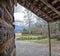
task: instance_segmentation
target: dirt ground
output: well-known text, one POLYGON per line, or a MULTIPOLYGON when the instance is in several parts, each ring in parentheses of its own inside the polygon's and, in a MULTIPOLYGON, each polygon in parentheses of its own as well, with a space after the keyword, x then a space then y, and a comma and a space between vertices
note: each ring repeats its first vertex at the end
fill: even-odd
MULTIPOLYGON (((49 49, 48 44, 44 44, 36 43, 28 42, 20 41, 16 41, 16 56, 49 56, 49 49)), ((60 56, 60 43, 55 43, 57 44, 52 44, 52 56, 60 56)))

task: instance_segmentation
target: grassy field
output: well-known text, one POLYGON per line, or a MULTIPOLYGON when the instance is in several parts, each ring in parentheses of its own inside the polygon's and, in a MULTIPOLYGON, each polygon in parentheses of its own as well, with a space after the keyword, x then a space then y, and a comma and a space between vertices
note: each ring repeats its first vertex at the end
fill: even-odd
MULTIPOLYGON (((48 43, 49 42, 48 38, 43 39, 31 38, 30 39, 24 38, 17 38, 17 40, 19 40, 31 42, 42 43, 48 43)), ((51 42, 54 43, 59 43, 60 41, 56 39, 51 39, 51 42)))
MULTIPOLYGON (((24 40, 27 41, 39 43, 48 43, 50 41, 47 39, 36 40, 38 39, 34 40, 24 40)), ((51 42, 53 43, 57 43, 60 42, 55 39, 51 39, 51 42)))
MULTIPOLYGON (((21 35, 21 33, 16 33, 16 37, 20 37, 19 38, 15 38, 18 40, 31 42, 42 43, 48 43, 49 42, 48 38, 37 38, 40 36, 36 35, 38 36, 29 35, 31 36, 25 35, 21 35)), ((55 39, 51 39, 51 42, 54 43, 59 43, 60 41, 60 40, 55 39)))

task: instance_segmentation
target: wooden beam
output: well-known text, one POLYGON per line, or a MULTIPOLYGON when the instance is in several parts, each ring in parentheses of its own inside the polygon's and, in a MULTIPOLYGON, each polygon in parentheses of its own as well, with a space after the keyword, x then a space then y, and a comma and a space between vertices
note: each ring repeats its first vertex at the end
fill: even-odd
POLYGON ((45 0, 39 0, 42 2, 48 7, 58 14, 60 17, 60 12, 57 10, 51 5, 47 2, 43 1, 45 0))
POLYGON ((50 30, 50 26, 48 21, 48 31, 49 43, 49 56, 51 56, 51 41, 50 30))
POLYGON ((15 56, 13 55, 16 54, 16 48, 14 48, 11 53, 11 56, 15 56))
POLYGON ((9 0, 10 2, 11 8, 12 6, 12 11, 14 11, 14 5, 12 1, 13 0, 9 0))
POLYGON ((3 53, 4 51, 7 47, 8 46, 13 42, 14 37, 13 37, 7 41, 2 45, 0 47, 0 53, 3 53))
POLYGON ((60 0, 55 0, 52 2, 52 6, 53 5, 58 2, 60 2, 60 0))
POLYGON ((41 13, 42 16, 46 18, 47 17, 47 19, 44 19, 48 21, 48 20, 52 20, 52 18, 49 17, 46 13, 44 13, 43 11, 39 10, 40 13, 41 13), (45 16, 43 16, 44 14, 45 16), (42 14, 43 14, 43 15, 42 14), (47 19, 48 19, 48 20, 47 19))
POLYGON ((50 11, 47 13, 51 13, 53 11, 50 11))
POLYGON ((12 8, 12 2, 13 1, 9 0, 11 6, 12 8))
POLYGON ((3 7, 7 13, 10 17, 12 20, 13 18, 13 17, 7 9, 5 5, 6 4, 2 4, 3 7))
POLYGON ((4 22, 6 21, 0 18, 0 23, 2 23, 8 27, 14 28, 13 27, 13 26, 9 24, 6 22, 4 22))
POLYGON ((18 6, 17 5, 17 0, 14 0, 14 5, 18 6))

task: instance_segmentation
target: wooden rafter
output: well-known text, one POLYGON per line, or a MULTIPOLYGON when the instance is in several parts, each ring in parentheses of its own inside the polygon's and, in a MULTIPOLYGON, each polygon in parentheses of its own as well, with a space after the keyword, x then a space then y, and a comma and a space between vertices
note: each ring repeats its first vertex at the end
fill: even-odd
MULTIPOLYGON (((52 18, 47 14, 39 8, 32 3, 31 4, 28 0, 28 3, 30 3, 29 7, 27 3, 27 6, 26 3, 23 5, 24 4, 19 1, 20 4, 30 10, 38 16, 42 18, 44 18, 44 20, 52 22, 50 21, 54 21, 54 19, 52 18), (43 12, 42 15, 39 15, 42 11, 43 12), (40 13, 38 14, 38 10, 40 10, 40 13), (30 7, 31 7, 31 8, 30 9, 30 7), (35 9, 36 8, 38 9, 35 9), (46 16, 43 16, 44 15, 46 16)), ((54 12, 58 15, 60 15, 59 11, 57 14, 54 10, 53 11, 47 4, 47 8, 50 8, 51 10, 52 11, 48 11, 48 13, 54 12)), ((41 2, 46 5, 44 1, 44 3, 43 2, 41 2)), ((57 11, 56 8, 55 10, 57 11)), ((49 5, 50 5, 50 4, 49 3, 49 5)), ((51 4, 51 6, 52 6, 52 5, 51 4)), ((53 6, 53 8, 54 8, 54 7, 53 6)))
POLYGON ((11 7, 12 6, 12 2, 13 1, 9 0, 10 2, 11 7))
POLYGON ((60 3, 60 0, 54 0, 52 3, 53 5, 57 2, 59 1, 60 3))
POLYGON ((60 17, 60 12, 57 10, 51 5, 47 2, 43 1, 45 0, 39 0, 42 2, 48 7, 58 14, 60 17))
MULTIPOLYGON (((47 20, 52 20, 52 18, 51 18, 45 13, 37 7, 36 6, 35 8, 33 4, 30 5, 33 7, 34 7, 33 11, 37 11, 35 10, 39 9, 38 12, 35 13, 38 14, 36 13, 43 14, 41 16, 46 19, 43 19, 46 20, 49 19, 47 20), (46 16, 43 16, 44 15, 46 16)), ((31 9, 31 8, 30 7, 30 9, 31 9)))
POLYGON ((14 3, 17 7, 17 0, 14 0, 14 3))
POLYGON ((42 16, 43 18, 47 18, 44 20, 48 20, 46 19, 51 20, 52 20, 47 14, 40 10, 39 9, 40 13, 42 13, 41 17, 42 16), (44 15, 46 16, 43 16, 44 15))
POLYGON ((12 0, 9 0, 12 8, 12 12, 14 9, 14 4, 12 4, 12 0))

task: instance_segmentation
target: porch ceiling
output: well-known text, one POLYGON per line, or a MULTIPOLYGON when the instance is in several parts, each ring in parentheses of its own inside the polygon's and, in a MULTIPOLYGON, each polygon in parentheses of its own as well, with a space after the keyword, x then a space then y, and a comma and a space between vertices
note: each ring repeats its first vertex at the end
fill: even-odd
MULTIPOLYGON (((38 16, 47 21, 48 22, 52 22, 58 20, 60 20, 60 0, 14 0, 14 4, 17 4, 18 3, 28 9, 34 13, 38 16)), ((10 0, 10 1, 11 1, 12 0, 10 0)))
POLYGON ((52 0, 48 1, 50 0, 16 0, 17 2, 28 9, 34 13, 38 16, 47 21, 48 22, 50 22, 55 21, 60 19, 60 0, 56 0, 50 1, 52 0))

